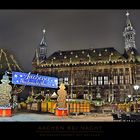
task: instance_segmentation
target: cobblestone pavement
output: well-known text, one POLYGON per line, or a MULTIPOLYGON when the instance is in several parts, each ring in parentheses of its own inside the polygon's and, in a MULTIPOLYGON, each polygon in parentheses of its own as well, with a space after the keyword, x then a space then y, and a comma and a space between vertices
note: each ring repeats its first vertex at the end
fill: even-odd
POLYGON ((0 122, 29 122, 44 121, 42 122, 49 121, 64 121, 62 122, 71 121, 77 122, 80 121, 87 122, 89 121, 94 122, 92 121, 103 122, 112 122, 113 120, 112 116, 108 114, 96 114, 80 115, 73 115, 60 117, 53 115, 55 114, 51 114, 45 113, 47 114, 30 113, 18 113, 16 114, 11 117, 0 117, 0 122))

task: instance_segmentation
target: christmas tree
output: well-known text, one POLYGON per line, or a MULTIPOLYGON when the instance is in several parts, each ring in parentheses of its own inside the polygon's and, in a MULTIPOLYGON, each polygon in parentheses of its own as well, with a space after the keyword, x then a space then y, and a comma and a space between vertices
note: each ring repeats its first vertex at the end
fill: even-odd
POLYGON ((60 108, 66 108, 66 100, 67 92, 65 90, 65 86, 62 82, 59 87, 60 88, 57 93, 58 93, 57 103, 57 107, 60 108))
POLYGON ((8 77, 6 72, 5 75, 3 75, 2 81, 1 79, 2 84, 0 84, 0 106, 9 106, 11 97, 11 92, 12 88, 11 85, 8 84, 10 83, 9 76, 8 77))

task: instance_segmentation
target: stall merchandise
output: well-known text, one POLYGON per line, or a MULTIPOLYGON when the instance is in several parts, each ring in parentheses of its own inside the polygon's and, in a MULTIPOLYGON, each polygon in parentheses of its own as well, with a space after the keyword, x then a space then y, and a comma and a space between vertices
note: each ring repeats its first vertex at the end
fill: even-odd
POLYGON ((37 102, 39 103, 32 103, 31 108, 32 111, 40 111, 41 109, 41 103, 37 102))
POLYGON ((91 109, 90 102, 89 102, 85 100, 79 100, 81 99, 77 100, 79 99, 75 100, 77 99, 73 100, 67 101, 67 107, 69 111, 69 113, 89 113, 91 109))
POLYGON ((53 113, 55 113, 56 107, 56 101, 49 101, 47 102, 48 108, 48 112, 53 113))
POLYGON ((41 104, 41 112, 47 112, 48 110, 48 105, 46 101, 42 101, 41 104))

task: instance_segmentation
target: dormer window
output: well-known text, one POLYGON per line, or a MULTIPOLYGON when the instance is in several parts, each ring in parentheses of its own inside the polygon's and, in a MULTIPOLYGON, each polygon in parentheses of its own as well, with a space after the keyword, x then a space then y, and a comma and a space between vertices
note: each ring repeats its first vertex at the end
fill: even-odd
POLYGON ((113 55, 112 51, 111 54, 112 55, 113 55))
POLYGON ((132 52, 131 50, 131 54, 134 54, 133 50, 132 52))

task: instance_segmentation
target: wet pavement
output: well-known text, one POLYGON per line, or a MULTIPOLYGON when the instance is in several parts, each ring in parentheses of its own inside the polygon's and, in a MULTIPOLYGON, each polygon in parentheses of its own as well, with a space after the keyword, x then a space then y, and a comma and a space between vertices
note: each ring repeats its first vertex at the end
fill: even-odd
POLYGON ((79 115, 61 116, 62 117, 58 116, 53 115, 55 114, 51 114, 45 113, 46 114, 32 113, 25 112, 23 113, 18 113, 14 115, 13 115, 10 117, 0 117, 0 122, 37 122, 44 121, 42 122, 48 121, 52 121, 56 122, 63 121, 63 122, 70 121, 79 122, 77 121, 89 122, 87 121, 94 122, 94 121, 101 122, 112 122, 113 120, 112 116, 108 114, 94 114, 94 113, 86 115, 79 115))

